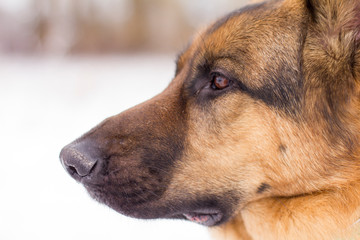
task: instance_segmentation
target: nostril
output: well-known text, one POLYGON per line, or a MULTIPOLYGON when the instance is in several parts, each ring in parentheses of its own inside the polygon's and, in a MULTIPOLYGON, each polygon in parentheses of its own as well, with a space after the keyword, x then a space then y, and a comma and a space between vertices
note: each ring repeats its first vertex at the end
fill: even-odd
POLYGON ((74 174, 72 173, 77 173, 76 169, 72 166, 67 166, 67 168, 69 172, 69 173, 74 174))
POLYGON ((60 155, 60 159, 63 165, 70 175, 74 177, 75 179, 79 179, 79 177, 84 177, 89 175, 93 170, 97 162, 97 160, 85 152, 80 151, 77 146, 71 146, 71 145, 66 147, 61 151, 60 155))

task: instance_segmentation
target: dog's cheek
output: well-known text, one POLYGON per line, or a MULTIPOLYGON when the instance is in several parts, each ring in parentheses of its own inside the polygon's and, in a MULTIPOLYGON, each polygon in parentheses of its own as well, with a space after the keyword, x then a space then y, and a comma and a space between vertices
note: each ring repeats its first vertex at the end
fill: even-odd
MULTIPOLYGON (((188 134, 185 141, 184 153, 181 161, 177 162, 172 181, 167 192, 176 195, 177 192, 187 192, 193 195, 207 195, 223 196, 233 192, 240 201, 235 204, 240 205, 250 200, 258 195, 260 185, 271 186, 264 168, 264 161, 268 161, 271 154, 277 154, 277 140, 271 126, 273 115, 266 106, 260 107, 251 100, 245 97, 240 97, 232 101, 228 98, 224 98, 215 106, 204 111, 196 109, 191 112, 191 115, 188 134)), ((271 188, 269 187, 260 192, 265 193, 271 188)))

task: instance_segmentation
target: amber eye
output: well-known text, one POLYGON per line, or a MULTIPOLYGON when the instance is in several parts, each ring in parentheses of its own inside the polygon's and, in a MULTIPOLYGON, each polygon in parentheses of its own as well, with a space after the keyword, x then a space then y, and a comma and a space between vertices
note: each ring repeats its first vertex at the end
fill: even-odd
POLYGON ((221 90, 225 88, 229 87, 230 83, 230 80, 225 77, 224 77, 220 75, 215 75, 214 77, 213 75, 212 84, 212 88, 215 90, 221 90))

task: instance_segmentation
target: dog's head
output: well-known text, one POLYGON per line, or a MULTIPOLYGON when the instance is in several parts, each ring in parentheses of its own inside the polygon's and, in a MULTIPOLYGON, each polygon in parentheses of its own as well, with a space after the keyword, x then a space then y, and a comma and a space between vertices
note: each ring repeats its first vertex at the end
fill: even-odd
POLYGON ((180 218, 187 219, 209 226, 220 224, 232 217, 247 203, 269 196, 292 196, 321 190, 342 184, 353 178, 359 168, 356 159, 358 155, 360 50, 360 5, 352 1, 324 1, 286 0, 268 2, 250 6, 231 13, 213 24, 194 39, 191 44, 178 58, 175 77, 168 87, 159 95, 118 115, 108 118, 86 134, 63 149, 61 153, 61 161, 71 176, 83 184, 92 197, 124 214, 139 218, 180 218))

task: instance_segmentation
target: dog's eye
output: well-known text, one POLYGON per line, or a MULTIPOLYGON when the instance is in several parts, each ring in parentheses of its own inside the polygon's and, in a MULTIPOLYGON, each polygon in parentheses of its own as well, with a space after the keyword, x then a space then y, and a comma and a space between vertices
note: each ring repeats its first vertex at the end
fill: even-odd
POLYGON ((211 88, 215 90, 221 90, 226 88, 230 86, 230 80, 227 78, 223 76, 218 74, 214 74, 212 77, 212 81, 211 88))

